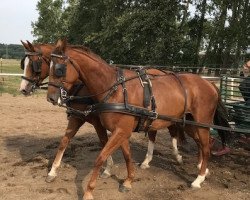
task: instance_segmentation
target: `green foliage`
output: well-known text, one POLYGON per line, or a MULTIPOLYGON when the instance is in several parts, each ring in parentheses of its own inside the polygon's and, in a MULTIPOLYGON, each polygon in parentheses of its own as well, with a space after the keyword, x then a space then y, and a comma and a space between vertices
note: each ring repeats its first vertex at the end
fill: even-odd
POLYGON ((22 45, 18 45, 10 44, 8 45, 4 44, 0 44, 0 58, 15 59, 19 59, 23 57, 24 55, 24 50, 22 45))
POLYGON ((68 25, 68 18, 69 16, 67 10, 64 5, 64 1, 62 0, 40 0, 37 5, 37 9, 39 12, 39 16, 38 21, 32 23, 33 30, 33 34, 38 38, 36 42, 49 43, 53 43, 59 38, 68 36, 67 35, 68 25))
POLYGON ((83 44, 89 47, 108 61, 112 61, 123 64, 150 64, 161 65, 183 63, 202 66, 210 64, 216 64, 216 67, 223 67, 238 66, 247 56, 245 54, 250 39, 249 35, 250 23, 249 0, 236 0, 232 1, 226 0, 143 0, 70 0, 66 1, 60 0, 40 0, 37 5, 40 16, 37 22, 33 23, 34 35, 38 38, 38 42, 54 42, 62 36, 66 36, 71 44, 83 44), (195 12, 191 13, 189 8, 191 5, 195 6, 195 12), (201 51, 207 54, 200 56, 201 51))

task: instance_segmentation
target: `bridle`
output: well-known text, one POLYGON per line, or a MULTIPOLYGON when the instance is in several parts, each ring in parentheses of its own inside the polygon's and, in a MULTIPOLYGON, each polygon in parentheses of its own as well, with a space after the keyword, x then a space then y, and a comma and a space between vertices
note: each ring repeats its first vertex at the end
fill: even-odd
MULTIPOLYGON (((52 86, 59 89, 60 91, 60 96, 63 101, 64 102, 68 100, 69 100, 68 91, 64 88, 63 83, 67 83, 66 79, 65 81, 67 66, 66 62, 69 61, 78 73, 78 70, 74 63, 69 58, 68 56, 64 55, 60 55, 52 53, 51 56, 51 58, 55 57, 63 60, 63 63, 56 63, 54 67, 53 73, 54 73, 53 75, 59 78, 63 78, 63 80, 59 84, 52 82, 48 82, 48 86, 52 86)), ((53 62, 52 60, 51 62, 53 62)))
POLYGON ((43 59, 49 68, 50 60, 50 59, 44 56, 43 55, 41 51, 39 52, 31 52, 27 51, 26 50, 25 55, 21 62, 21 69, 25 70, 24 69, 24 61, 26 57, 29 57, 29 58, 31 62, 32 73, 36 75, 34 76, 39 78, 30 78, 25 76, 21 76, 21 78, 31 83, 31 90, 32 92, 37 88, 43 85, 47 84, 48 83, 43 83, 39 84, 39 82, 41 79, 42 63, 43 59), (35 60, 35 61, 31 59, 30 56, 38 56, 38 60, 35 60))

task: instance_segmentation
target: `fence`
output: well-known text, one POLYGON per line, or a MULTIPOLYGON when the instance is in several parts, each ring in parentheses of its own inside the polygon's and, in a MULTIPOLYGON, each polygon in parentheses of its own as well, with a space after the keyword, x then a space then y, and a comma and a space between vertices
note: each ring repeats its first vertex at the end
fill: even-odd
POLYGON ((222 78, 221 76, 220 88, 221 96, 222 100, 225 104, 228 109, 231 120, 235 122, 236 127, 248 129, 250 135, 250 91, 250 85, 249 87, 250 82, 249 78, 239 77, 235 76, 229 77, 231 76, 223 76, 222 78), (248 81, 248 85, 243 85, 243 80, 246 84, 248 81), (242 84, 241 87, 242 92, 239 89, 240 84, 242 84), (242 93, 244 94, 244 98, 243 99, 242 93), (249 100, 249 105, 248 103, 249 100))
POLYGON ((123 65, 117 64, 112 66, 115 66, 120 67, 126 69, 136 69, 141 67, 146 68, 152 68, 156 69, 167 70, 175 72, 187 72, 197 74, 204 76, 211 77, 219 77, 222 75, 224 75, 239 76, 242 70, 241 68, 220 68, 202 67, 203 68, 197 67, 190 67, 181 65, 169 66, 157 66, 153 65, 145 66, 127 65, 123 65))

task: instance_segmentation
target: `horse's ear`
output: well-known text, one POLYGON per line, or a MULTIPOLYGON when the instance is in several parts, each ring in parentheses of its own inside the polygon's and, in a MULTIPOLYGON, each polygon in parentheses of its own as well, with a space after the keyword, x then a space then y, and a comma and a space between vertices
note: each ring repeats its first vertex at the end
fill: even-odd
POLYGON ((62 40, 62 52, 65 52, 67 44, 67 40, 68 39, 64 38, 62 40))
POLYGON ((35 52, 35 48, 34 47, 28 40, 26 40, 28 45, 29 46, 31 51, 35 52))
POLYGON ((56 49, 60 51, 61 52, 65 52, 67 43, 66 39, 59 39, 56 44, 56 49))
POLYGON ((26 50, 30 51, 30 49, 29 45, 21 40, 22 45, 23 45, 26 50))

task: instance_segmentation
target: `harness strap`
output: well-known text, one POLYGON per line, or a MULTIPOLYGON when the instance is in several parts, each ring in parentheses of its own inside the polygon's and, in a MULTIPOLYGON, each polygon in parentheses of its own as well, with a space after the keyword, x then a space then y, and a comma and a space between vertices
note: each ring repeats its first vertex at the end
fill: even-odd
POLYGON ((76 87, 73 90, 72 95, 68 97, 65 101, 67 106, 70 106, 72 102, 75 103, 80 103, 88 105, 92 105, 96 102, 92 99, 93 98, 87 97, 76 96, 80 90, 81 90, 84 85, 85 84, 81 83, 73 86, 76 87))
POLYGON ((48 86, 52 86, 56 88, 62 88, 63 85, 61 84, 57 84, 52 82, 48 82, 48 86))
POLYGON ((27 77, 23 76, 21 76, 21 78, 31 83, 35 83, 36 81, 27 77))
MULTIPOLYGON (((138 117, 142 115, 148 116, 149 117, 153 119, 153 120, 158 119, 175 122, 176 123, 182 123, 183 125, 183 119, 179 118, 176 118, 168 115, 164 115, 158 114, 157 113, 146 109, 141 107, 135 106, 128 104, 128 108, 126 109, 124 104, 122 103, 98 103, 93 106, 91 112, 95 112, 99 113, 100 112, 104 112, 121 113, 131 115, 138 117)), ((197 126, 205 128, 211 128, 228 131, 231 132, 236 132, 249 133, 249 130, 239 128, 225 127, 212 124, 203 123, 197 122, 190 120, 186 120, 185 123, 191 125, 197 126)))
POLYGON ((123 91, 124 101, 125 108, 128 108, 128 95, 127 90, 125 84, 126 80, 124 76, 123 69, 119 68, 118 69, 118 74, 117 72, 118 76, 118 82, 120 79, 123 91))
POLYGON ((170 74, 174 76, 178 81, 179 82, 181 87, 183 91, 184 97, 184 110, 183 115, 182 119, 183 117, 183 123, 182 125, 184 128, 186 120, 187 108, 187 92, 182 81, 179 76, 179 75, 173 72, 166 71, 164 70, 159 70, 166 74, 170 74))
MULTIPOLYGON (((151 102, 151 108, 155 113, 156 106, 155 101, 152 90, 152 85, 149 77, 144 68, 140 68, 136 70, 140 80, 141 84, 143 88, 143 104, 144 108, 148 108, 150 105, 151 102)), ((146 116, 141 116, 139 120, 138 124, 136 128, 136 131, 139 131, 144 130, 146 136, 147 134, 147 133, 150 128, 153 121, 152 119, 146 116), (145 124, 145 128, 144 126, 145 124)))

